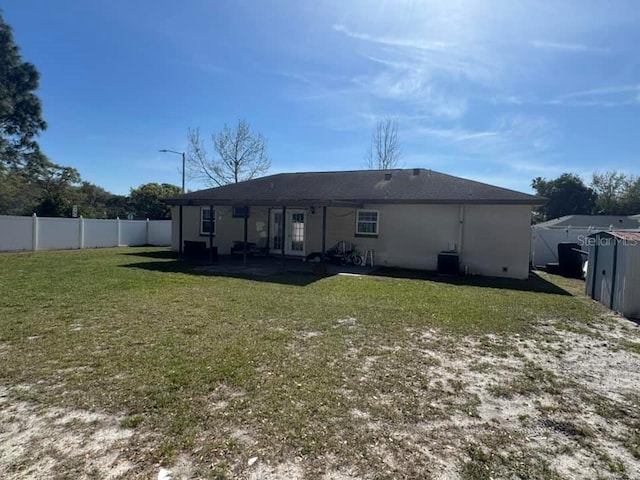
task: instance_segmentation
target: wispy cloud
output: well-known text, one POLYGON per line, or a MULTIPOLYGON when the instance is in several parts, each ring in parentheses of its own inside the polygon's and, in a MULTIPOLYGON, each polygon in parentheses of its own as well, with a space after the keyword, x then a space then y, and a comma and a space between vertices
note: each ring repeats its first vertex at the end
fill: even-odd
POLYGON ((549 41, 535 40, 529 43, 535 48, 553 50, 562 52, 589 53, 610 53, 610 50, 606 48, 596 47, 578 43, 565 43, 549 41))
POLYGON ((410 36, 402 37, 392 37, 352 31, 343 25, 334 25, 333 30, 350 38, 373 44, 380 48, 379 54, 388 56, 391 60, 370 56, 371 60, 396 68, 410 64, 424 73, 432 75, 439 73, 444 73, 448 75, 462 76, 478 80, 486 80, 493 77, 498 66, 495 62, 490 60, 488 53, 478 45, 465 44, 438 40, 427 40, 410 36))
POLYGON ((516 114, 502 116, 492 123, 491 128, 483 130, 473 130, 461 128, 437 128, 429 126, 415 126, 412 132, 417 135, 426 135, 439 138, 450 143, 464 144, 466 149, 471 153, 494 154, 501 154, 515 150, 537 152, 545 151, 551 147, 554 141, 555 124, 544 117, 536 116, 528 116, 516 114))
POLYGON ((545 103, 553 105, 583 107, 614 107, 634 105, 640 106, 640 84, 634 85, 625 85, 604 87, 581 91, 573 92, 559 96, 545 103))
POLYGON ((557 127, 554 122, 544 117, 516 114, 502 115, 486 129, 471 129, 459 127, 446 128, 416 124, 406 132, 411 142, 429 139, 426 143, 466 159, 477 159, 486 164, 501 165, 513 171, 530 175, 535 174, 540 175, 560 169, 552 152, 558 138, 557 127))
POLYGON ((298 101, 317 101, 326 102, 331 100, 343 110, 350 109, 352 114, 357 114, 359 105, 365 105, 372 111, 377 110, 388 116, 391 104, 395 110, 414 115, 425 113, 428 117, 454 120, 463 117, 467 112, 471 90, 491 84, 497 68, 483 55, 478 53, 479 47, 466 48, 453 42, 426 39, 421 37, 380 35, 354 31, 342 24, 335 24, 332 29, 352 41, 363 42, 361 47, 353 47, 359 66, 350 77, 336 78, 306 73, 284 73, 292 82, 287 91, 288 98, 298 101))
POLYGON ((344 25, 340 24, 335 24, 332 29, 354 39, 377 43, 382 45, 398 47, 407 47, 419 50, 438 51, 443 51, 456 45, 450 42, 438 41, 427 41, 419 39, 403 38, 399 38, 384 36, 377 36, 366 33, 356 32, 352 31, 344 25))

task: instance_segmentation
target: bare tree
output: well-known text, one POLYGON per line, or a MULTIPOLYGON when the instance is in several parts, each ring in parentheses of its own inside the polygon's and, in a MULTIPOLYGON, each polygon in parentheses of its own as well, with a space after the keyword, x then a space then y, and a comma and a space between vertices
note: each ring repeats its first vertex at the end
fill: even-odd
POLYGON ((394 168, 397 166, 402 154, 402 147, 398 135, 398 119, 387 117, 378 121, 372 134, 371 143, 365 156, 366 163, 368 168, 381 170, 394 168))
POLYGON ((187 156, 188 168, 190 177, 200 179, 213 186, 219 186, 252 179, 266 174, 272 163, 266 152, 266 140, 261 134, 252 132, 249 123, 244 120, 239 120, 236 126, 232 128, 225 124, 222 131, 211 136, 215 156, 211 158, 207 152, 198 128, 189 130, 188 135, 189 146, 187 156))

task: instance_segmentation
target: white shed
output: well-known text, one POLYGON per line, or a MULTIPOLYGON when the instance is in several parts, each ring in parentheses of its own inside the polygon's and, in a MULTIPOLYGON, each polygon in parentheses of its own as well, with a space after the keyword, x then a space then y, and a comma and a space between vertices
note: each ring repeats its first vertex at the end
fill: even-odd
POLYGON ((640 233, 636 232, 610 231, 594 233, 588 237, 589 262, 586 279, 586 288, 587 294, 597 301, 629 318, 640 318, 640 233))

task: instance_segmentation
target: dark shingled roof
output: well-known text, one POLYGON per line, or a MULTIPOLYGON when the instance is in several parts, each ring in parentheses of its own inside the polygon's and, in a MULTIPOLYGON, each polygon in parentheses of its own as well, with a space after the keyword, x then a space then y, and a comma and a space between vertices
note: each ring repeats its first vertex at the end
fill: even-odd
POLYGON ((395 169, 386 171, 376 170, 293 173, 278 174, 229 185, 179 195, 165 200, 170 205, 263 205, 287 206, 385 204, 511 204, 538 205, 546 202, 543 198, 511 190, 424 169, 395 169))

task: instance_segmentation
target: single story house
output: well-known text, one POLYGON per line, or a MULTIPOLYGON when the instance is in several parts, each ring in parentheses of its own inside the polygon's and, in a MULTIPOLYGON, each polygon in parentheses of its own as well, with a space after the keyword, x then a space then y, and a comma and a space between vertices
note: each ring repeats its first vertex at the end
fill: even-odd
POLYGON ((273 254, 303 257, 312 252, 324 251, 340 241, 355 244, 361 252, 372 250, 377 265, 430 270, 436 270, 439 252, 454 251, 458 253, 460 270, 472 274, 523 279, 528 277, 529 265, 531 212, 534 206, 544 203, 544 198, 428 170, 409 169, 284 173, 175 196, 166 200, 172 210, 172 250, 182 252, 185 241, 204 241, 222 254, 230 252, 234 242, 247 240, 261 244, 273 254))
POLYGON ((640 215, 632 216, 597 215, 567 215, 558 218, 532 225, 531 230, 531 264, 535 267, 543 267, 549 263, 555 263, 559 262, 558 253, 558 243, 574 243, 585 247, 585 239, 593 233, 600 231, 629 230, 634 231, 640 230, 640 215))
POLYGON ((588 265, 585 283, 587 294, 597 301, 629 318, 640 318, 640 233, 627 231, 602 231, 590 235, 587 240, 588 256, 588 265))

